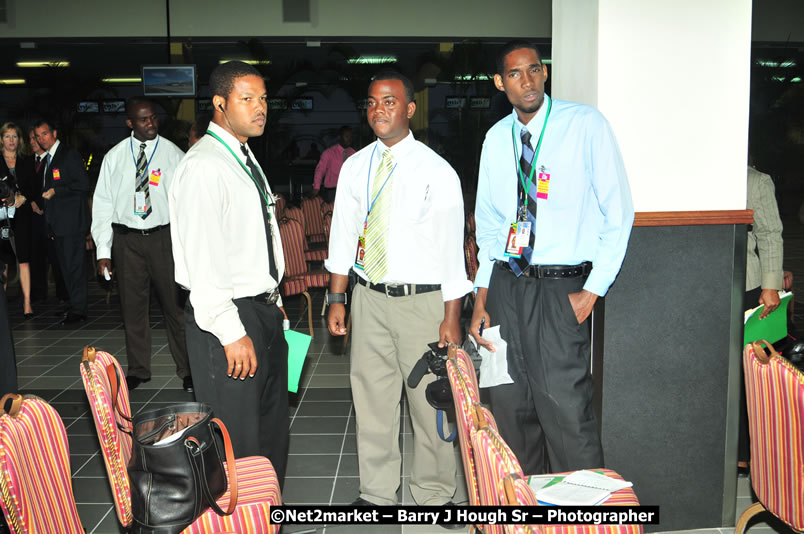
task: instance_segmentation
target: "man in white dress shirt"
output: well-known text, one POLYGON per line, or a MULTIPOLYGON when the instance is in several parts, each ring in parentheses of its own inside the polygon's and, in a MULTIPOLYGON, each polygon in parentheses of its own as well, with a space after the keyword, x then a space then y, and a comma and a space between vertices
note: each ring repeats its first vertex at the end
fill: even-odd
POLYGON ((176 364, 176 373, 183 381, 184 391, 193 392, 187 353, 182 309, 179 303, 179 292, 174 280, 174 268, 169 227, 168 193, 176 168, 184 154, 174 143, 158 135, 158 120, 152 101, 135 97, 129 101, 127 126, 132 129, 131 135, 113 147, 104 157, 93 199, 91 233, 96 245, 99 272, 112 274, 112 259, 118 285, 125 332, 128 367, 126 381, 130 390, 151 379, 150 287, 153 282, 164 314, 171 354, 176 364))
POLYGON ((466 275, 462 251, 464 215, 460 180, 449 164, 410 133, 409 122, 416 109, 411 81, 394 71, 383 71, 369 85, 367 119, 378 140, 344 161, 337 189, 327 267, 331 274, 328 325, 331 335, 345 335, 344 306, 349 271, 354 269, 358 283, 353 290, 352 315, 351 384, 356 416, 357 447, 360 479, 360 495, 354 504, 396 505, 400 478, 401 456, 398 444, 401 391, 404 383, 414 433, 410 493, 419 505, 443 505, 450 502, 456 489, 456 464, 453 446, 437 436, 435 412, 425 398, 425 388, 435 377, 428 374, 416 388, 407 388, 406 380, 416 362, 428 348, 427 343, 460 343, 459 311, 462 297, 473 288, 466 275))
POLYGON ((187 154, 179 166, 170 192, 171 222, 176 281, 191 292, 185 310, 188 349, 197 400, 210 405, 228 427, 236 457, 263 455, 271 461, 282 484, 287 458, 289 433, 287 347, 283 331, 283 312, 277 287, 284 271, 283 253, 270 188, 247 143, 248 138, 262 135, 266 123, 267 97, 264 81, 252 66, 237 60, 216 67, 209 79, 214 115, 206 134, 187 154))

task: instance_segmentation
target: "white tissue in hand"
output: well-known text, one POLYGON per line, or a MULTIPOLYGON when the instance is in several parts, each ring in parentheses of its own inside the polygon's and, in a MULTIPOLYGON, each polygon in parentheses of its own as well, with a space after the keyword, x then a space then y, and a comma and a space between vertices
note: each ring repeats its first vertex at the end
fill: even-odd
POLYGON ((478 351, 482 359, 480 370, 479 385, 482 388, 505 384, 513 383, 513 381, 508 373, 507 362, 507 343, 502 338, 500 334, 500 326, 498 325, 484 330, 482 337, 486 340, 492 342, 496 349, 496 352, 492 352, 482 346, 478 346, 478 351))

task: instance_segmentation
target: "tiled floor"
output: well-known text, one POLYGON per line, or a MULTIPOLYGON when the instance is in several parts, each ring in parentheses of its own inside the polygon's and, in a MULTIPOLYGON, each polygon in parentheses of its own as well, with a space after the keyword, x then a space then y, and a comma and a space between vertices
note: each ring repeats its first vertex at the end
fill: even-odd
MULTIPOLYGON (((107 306, 102 290, 92 281, 90 318, 77 329, 65 329, 57 326, 55 299, 37 306, 35 319, 23 321, 17 287, 10 287, 10 303, 18 363, 19 383, 24 392, 36 394, 51 402, 63 418, 68 433, 75 494, 81 519, 88 533, 111 533, 122 532, 111 504, 112 500, 87 402, 82 387, 79 372, 80 355, 84 345, 90 344, 116 355, 125 368, 126 356, 122 325, 116 295, 107 306)), ((319 503, 348 504, 357 497, 359 485, 354 428, 354 416, 348 379, 349 357, 341 355, 342 340, 332 340, 325 329, 324 321, 314 313, 315 336, 306 362, 299 393, 291 398, 291 437, 288 473, 283 496, 287 504, 319 503)), ((134 412, 192 398, 183 392, 169 353, 164 326, 158 307, 152 307, 153 334, 153 379, 131 393, 132 408, 134 412)), ((284 533, 412 533, 423 534, 447 532, 437 527, 415 526, 350 526, 285 526, 284 533)), ((794 271, 797 287, 804 287, 804 226, 789 220, 785 232, 785 267, 794 271)), ((413 504, 407 488, 411 436, 409 418, 403 409, 401 443, 403 455, 401 503, 413 504)), ((765 513, 755 518, 749 526, 749 534, 792 531, 765 513)), ((286 304, 294 329, 307 332, 307 318, 300 319, 299 299, 291 298, 286 304)), ((749 479, 739 479, 738 484, 737 517, 752 501, 749 479)), ((461 474, 455 502, 466 503, 465 483, 461 474)), ((694 531, 709 534, 731 534, 732 528, 694 531)), ((313 311, 320 310, 322 294, 314 295, 313 311)), ((804 313, 804 301, 796 310, 804 313)), ((804 324, 804 317, 799 317, 799 324, 804 324)))

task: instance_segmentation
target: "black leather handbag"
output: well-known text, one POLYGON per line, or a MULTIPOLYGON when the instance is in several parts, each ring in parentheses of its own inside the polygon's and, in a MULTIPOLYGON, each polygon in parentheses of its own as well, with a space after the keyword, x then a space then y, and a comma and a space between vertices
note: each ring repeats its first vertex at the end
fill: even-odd
POLYGON ((128 468, 131 491, 133 519, 132 532, 144 534, 168 534, 179 533, 210 507, 220 515, 232 514, 237 503, 237 481, 234 457, 228 432, 222 421, 214 417, 211 407, 201 403, 185 403, 139 414, 133 418, 133 446, 128 468), (227 511, 222 510, 215 502, 226 492, 227 480, 223 464, 224 457, 227 461, 231 498, 227 511), (223 440, 215 437, 218 430, 223 440))

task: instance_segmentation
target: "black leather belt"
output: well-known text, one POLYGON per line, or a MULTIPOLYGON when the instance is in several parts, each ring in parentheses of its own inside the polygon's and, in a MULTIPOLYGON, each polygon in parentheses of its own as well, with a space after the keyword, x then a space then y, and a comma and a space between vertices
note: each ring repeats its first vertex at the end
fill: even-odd
POLYGON ((243 297, 244 299, 249 300, 256 302, 270 304, 268 305, 275 304, 278 300, 280 295, 278 290, 273 290, 275 291, 262 293, 261 294, 249 297, 243 297))
POLYGON ((389 297, 399 297, 427 293, 440 290, 441 286, 438 284, 396 284, 392 285, 380 284, 373 284, 358 276, 357 279, 358 283, 370 289, 384 294, 389 297))
MULTIPOLYGON (((588 275, 591 271, 593 266, 592 262, 587 261, 577 265, 531 265, 524 269, 522 274, 527 277, 538 278, 558 279, 565 278, 574 278, 588 275)), ((497 260, 496 263, 507 270, 511 271, 511 265, 506 261, 497 260)))
POLYGON ((157 232, 163 229, 169 228, 169 224, 154 227, 146 229, 137 229, 131 228, 121 224, 116 223, 112 223, 113 232, 124 235, 127 234, 149 235, 157 232))

